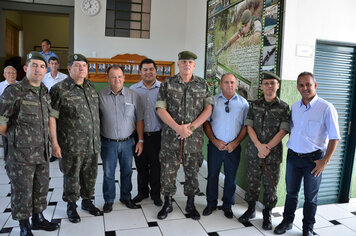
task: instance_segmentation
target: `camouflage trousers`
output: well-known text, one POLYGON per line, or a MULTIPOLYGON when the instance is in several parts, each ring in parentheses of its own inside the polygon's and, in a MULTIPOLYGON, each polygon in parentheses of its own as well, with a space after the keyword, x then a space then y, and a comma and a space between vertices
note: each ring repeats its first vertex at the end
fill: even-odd
POLYGON ((12 218, 15 220, 25 220, 29 218, 33 213, 39 213, 45 210, 47 206, 47 198, 49 182, 49 167, 48 163, 42 164, 14 163, 6 163, 6 171, 11 183, 11 206, 12 218))
POLYGON ((271 175, 273 181, 272 182, 263 163, 263 159, 255 158, 253 160, 249 159, 247 165, 247 190, 245 198, 247 202, 252 202, 258 201, 260 193, 260 186, 262 181, 264 190, 263 199, 263 203, 266 208, 272 209, 276 205, 277 201, 277 194, 276 196, 277 185, 279 181, 280 173, 280 164, 267 164, 267 167, 271 175))
POLYGON ((83 200, 84 199, 90 199, 94 194, 94 190, 97 174, 98 154, 90 154, 76 155, 64 154, 62 159, 59 159, 59 163, 60 169, 63 174, 63 194, 62 199, 66 202, 76 202, 81 196, 83 200))
MULTIPOLYGON (((179 152, 175 153, 169 150, 165 149, 161 149, 160 155, 159 155, 161 167, 161 180, 160 178, 161 186, 161 193, 165 196, 173 196, 176 192, 176 180, 177 172, 180 166, 180 157, 179 152)), ((182 162, 185 174, 184 193, 187 196, 193 196, 200 192, 199 187, 198 177, 198 173, 203 161, 203 153, 190 153, 188 154, 182 154, 182 162)))

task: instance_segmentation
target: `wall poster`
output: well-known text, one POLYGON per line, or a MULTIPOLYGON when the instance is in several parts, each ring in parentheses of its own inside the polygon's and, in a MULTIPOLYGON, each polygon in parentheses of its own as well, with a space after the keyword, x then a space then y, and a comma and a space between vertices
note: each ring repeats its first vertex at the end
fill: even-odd
POLYGON ((281 29, 281 5, 280 0, 208 0, 206 48, 205 75, 208 82, 212 87, 214 93, 219 84, 221 76, 225 73, 229 72, 234 74, 239 79, 239 94, 250 100, 257 99, 260 95, 260 75, 262 70, 272 71, 279 75, 280 47, 281 29))

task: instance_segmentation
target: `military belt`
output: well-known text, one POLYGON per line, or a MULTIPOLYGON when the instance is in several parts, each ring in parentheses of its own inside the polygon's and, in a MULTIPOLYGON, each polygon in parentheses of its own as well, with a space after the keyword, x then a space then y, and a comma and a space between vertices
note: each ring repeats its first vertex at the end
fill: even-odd
POLYGON ((154 136, 162 134, 161 133, 161 131, 156 131, 152 132, 144 132, 144 135, 147 136, 154 136))
POLYGON ((113 139, 107 138, 103 136, 101 136, 102 139, 107 141, 114 142, 123 142, 129 140, 132 136, 131 134, 129 137, 122 139, 113 139))
POLYGON ((311 157, 312 158, 320 154, 321 152, 322 154, 322 150, 319 149, 313 152, 309 153, 299 153, 295 152, 291 149, 292 152, 299 157, 303 158, 307 157, 311 157))

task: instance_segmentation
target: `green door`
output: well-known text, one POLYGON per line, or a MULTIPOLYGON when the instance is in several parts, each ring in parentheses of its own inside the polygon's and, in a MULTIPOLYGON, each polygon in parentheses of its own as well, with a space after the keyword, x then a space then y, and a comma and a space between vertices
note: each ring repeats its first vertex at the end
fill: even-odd
MULTIPOLYGON (((318 204, 325 204, 343 202, 347 202, 349 197, 352 170, 354 158, 355 144, 355 139, 352 134, 350 128, 350 123, 355 117, 355 111, 353 102, 355 97, 355 75, 356 51, 355 46, 327 42, 317 41, 316 46, 315 55, 314 74, 318 84, 317 90, 317 94, 334 105, 338 113, 341 139, 334 154, 327 167, 323 173, 322 180, 318 196, 318 204)), ((301 202, 303 204, 304 194, 300 194, 301 202)))

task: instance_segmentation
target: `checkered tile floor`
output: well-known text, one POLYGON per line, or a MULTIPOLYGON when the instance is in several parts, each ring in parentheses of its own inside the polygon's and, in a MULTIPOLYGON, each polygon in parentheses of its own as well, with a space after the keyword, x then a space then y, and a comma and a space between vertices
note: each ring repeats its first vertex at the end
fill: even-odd
MULTIPOLYGON (((145 199, 141 204, 141 208, 133 210, 127 208, 119 202, 119 189, 117 188, 117 199, 114 205, 114 210, 110 213, 95 217, 90 215, 78 208, 82 221, 77 224, 70 223, 66 217, 66 204, 62 200, 63 180, 57 161, 50 164, 50 190, 48 194, 48 207, 45 212, 46 218, 60 223, 60 228, 55 232, 33 231, 35 236, 113 236, 117 235, 134 236, 178 235, 176 236, 191 235, 197 236, 204 235, 216 236, 242 235, 244 236, 273 235, 273 231, 265 231, 261 228, 262 220, 262 214, 260 209, 257 213, 257 217, 248 224, 243 225, 236 220, 247 208, 247 204, 240 195, 236 194, 236 203, 233 207, 234 219, 226 219, 221 210, 215 210, 211 216, 202 216, 198 222, 189 218, 184 209, 186 198, 183 193, 184 173, 180 168, 177 180, 178 191, 174 198, 174 211, 164 220, 157 220, 156 216, 160 208, 155 206, 150 199, 145 199)), ((335 204, 319 206, 316 219, 315 234, 326 236, 330 235, 356 235, 356 200, 354 203, 342 204, 335 204)), ((10 198, 10 189, 9 180, 4 169, 4 161, 0 157, 0 235, 19 235, 18 222, 11 219, 10 198)), ((196 197, 196 206, 201 214, 206 205, 205 193, 207 172, 205 162, 200 171, 199 180, 202 193, 196 197)), ((101 209, 104 204, 102 193, 103 172, 101 164, 99 164, 95 195, 95 205, 101 209)), ((284 235, 301 235, 302 219, 302 209, 298 209, 293 229, 284 235)), ((274 227, 282 220, 283 209, 280 207, 273 210, 272 222, 274 227)), ((136 172, 135 170, 132 179, 133 185, 132 196, 137 195, 136 172)), ((219 193, 221 199, 222 189, 220 186, 219 193)), ((223 178, 219 181, 222 187, 223 178)), ((120 173, 117 169, 117 179, 120 173)))

